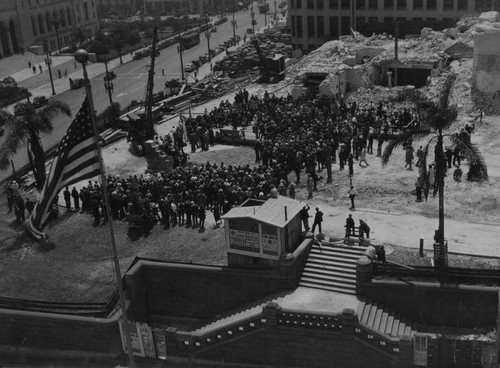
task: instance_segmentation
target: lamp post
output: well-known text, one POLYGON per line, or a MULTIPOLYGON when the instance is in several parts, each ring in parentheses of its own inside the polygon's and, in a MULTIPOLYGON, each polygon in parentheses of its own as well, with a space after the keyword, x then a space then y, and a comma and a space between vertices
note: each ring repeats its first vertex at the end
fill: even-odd
POLYGON ((252 23, 252 33, 255 34, 255 12, 253 8, 253 4, 250 12, 250 13, 252 20, 251 25, 252 23))
POLYGON ((75 52, 74 56, 76 61, 82 64, 83 73, 86 93, 93 128, 97 154, 100 168, 101 182, 106 207, 107 211, 106 212, 107 220, 113 255, 114 268, 123 321, 123 329, 127 346, 128 360, 130 367, 134 368, 135 366, 130 334, 128 324, 125 295, 124 296, 120 266, 118 260, 110 209, 110 204, 107 186, 107 181, 101 152, 99 144, 100 140, 100 137, 97 131, 94 106, 92 96, 91 88, 87 73, 86 66, 89 56, 87 51, 83 49, 80 49, 75 52))
POLYGON ((53 79, 51 67, 51 63, 50 55, 49 55, 47 42, 45 39, 43 45, 44 47, 45 55, 48 68, 52 91, 52 96, 56 95, 53 79))
POLYGON ((277 0, 274 0, 274 10, 275 10, 274 14, 275 12, 274 16, 274 20, 278 19, 277 18, 277 0))
POLYGON ((264 11, 265 21, 265 27, 267 27, 267 3, 264 3, 264 7, 265 13, 264 11))

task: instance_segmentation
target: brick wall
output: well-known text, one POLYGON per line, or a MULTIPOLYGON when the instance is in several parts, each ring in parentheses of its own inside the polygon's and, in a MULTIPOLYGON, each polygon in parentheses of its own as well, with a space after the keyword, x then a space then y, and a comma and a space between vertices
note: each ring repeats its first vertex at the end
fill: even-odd
POLYGON ((48 350, 53 349, 71 351, 78 353, 91 353, 95 355, 106 357, 116 357, 122 353, 121 342, 117 318, 105 319, 71 316, 66 315, 8 310, 0 310, 0 345, 18 349, 37 349, 48 350))

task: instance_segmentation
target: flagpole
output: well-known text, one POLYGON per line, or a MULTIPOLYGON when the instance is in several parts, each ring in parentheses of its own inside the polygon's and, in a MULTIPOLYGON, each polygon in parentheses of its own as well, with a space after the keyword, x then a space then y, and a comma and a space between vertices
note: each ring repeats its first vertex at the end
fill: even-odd
POLYGON ((113 254, 113 258, 115 274, 123 321, 123 330, 125 337, 127 348, 128 360, 131 368, 135 368, 135 363, 132 348, 130 335, 128 325, 126 305, 125 300, 125 296, 123 291, 120 267, 118 260, 116 245, 114 235, 107 186, 107 182, 105 174, 104 167, 100 145, 100 137, 97 130, 94 107, 90 83, 87 72, 86 66, 89 56, 87 51, 83 49, 80 49, 75 52, 74 56, 76 61, 82 64, 85 88, 86 92, 94 134, 94 136, 101 175, 101 182, 106 209, 106 216, 113 254))

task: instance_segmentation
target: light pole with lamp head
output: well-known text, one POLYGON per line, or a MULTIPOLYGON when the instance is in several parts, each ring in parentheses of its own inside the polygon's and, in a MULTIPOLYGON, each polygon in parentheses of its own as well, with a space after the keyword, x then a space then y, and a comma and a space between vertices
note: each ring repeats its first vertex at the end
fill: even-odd
POLYGON ((120 266, 118 260, 112 222, 109 197, 107 187, 107 182, 100 146, 100 137, 97 130, 94 106, 93 101, 90 83, 87 72, 86 67, 89 57, 88 51, 80 49, 75 52, 74 56, 76 61, 82 64, 84 80, 87 102, 89 106, 90 116, 93 128, 97 154, 99 163, 101 179, 101 184, 106 207, 106 214, 113 255, 114 268, 123 322, 123 329, 127 348, 128 362, 131 368, 135 368, 135 363, 132 348, 132 342, 129 331, 126 306, 126 302, 124 294, 120 266))
POLYGON ((108 61, 106 57, 104 61, 105 67, 105 75, 104 79, 106 90, 107 90, 110 103, 110 107, 112 107, 113 103, 112 96, 112 89, 111 87, 112 83, 109 76, 108 75, 108 61))
POLYGON ((233 11, 232 18, 233 18, 231 22, 232 23, 233 33, 233 42, 236 46, 236 36, 235 31, 237 24, 235 18, 236 5, 236 1, 234 1, 233 11))
POLYGON ((56 33, 57 42, 59 55, 61 54, 61 46, 59 34, 59 27, 60 23, 59 19, 55 18, 52 22, 53 25, 56 33))
POLYGON ((274 17, 275 22, 277 18, 277 0, 274 0, 274 10, 275 10, 274 14, 275 12, 274 17))
POLYGON ((206 29, 205 33, 207 41, 208 52, 210 65, 210 69, 212 72, 212 57, 210 49, 210 42, 211 30, 209 29, 208 16, 208 15, 206 11, 206 2, 204 2, 205 6, 205 19, 206 29))

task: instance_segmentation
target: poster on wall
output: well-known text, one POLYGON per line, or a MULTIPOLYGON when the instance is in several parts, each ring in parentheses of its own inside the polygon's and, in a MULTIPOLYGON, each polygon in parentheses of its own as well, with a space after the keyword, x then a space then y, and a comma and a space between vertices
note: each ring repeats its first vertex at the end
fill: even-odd
POLYGON ((262 246, 264 254, 275 255, 279 255, 279 246, 277 232, 277 228, 269 225, 263 224, 262 227, 262 246))
MULTIPOLYGON (((131 341, 133 355, 145 357, 144 349, 140 332, 136 323, 131 321, 127 321, 127 327, 131 341)), ((125 353, 127 350, 127 345, 125 336, 125 332, 123 326, 123 320, 119 319, 119 325, 122 341, 122 345, 125 353)))
POLYGON ((229 240, 230 248, 240 250, 258 253, 260 252, 259 241, 259 227, 257 222, 240 220, 231 220, 229 223, 229 240))

